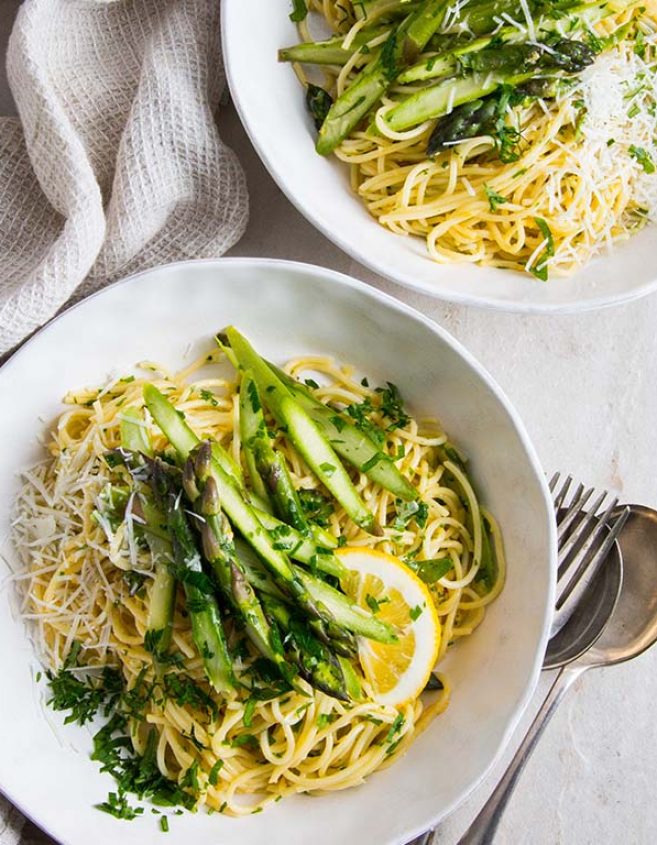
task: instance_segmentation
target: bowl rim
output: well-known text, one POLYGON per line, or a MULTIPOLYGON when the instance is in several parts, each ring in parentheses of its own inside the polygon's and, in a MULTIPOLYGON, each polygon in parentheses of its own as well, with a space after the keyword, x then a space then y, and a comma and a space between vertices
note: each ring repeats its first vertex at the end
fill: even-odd
POLYGON ((229 35, 230 27, 227 22, 231 14, 243 6, 243 0, 223 0, 221 11, 221 42, 225 71, 231 96, 241 123, 266 170, 291 204, 323 235, 354 260, 398 286, 415 291, 440 301, 504 313, 513 313, 537 315, 574 314, 607 308, 632 302, 657 290, 657 273, 653 279, 628 290, 600 296, 593 293, 576 301, 566 303, 550 302, 541 303, 505 300, 486 296, 463 293, 450 289, 433 291, 424 284, 417 282, 411 272, 401 270, 391 275, 384 261, 379 261, 375 255, 361 251, 337 230, 330 227, 323 219, 318 209, 305 204, 297 197, 276 167, 266 147, 254 131, 248 118, 248 112, 233 72, 234 68, 232 59, 234 42, 229 35))
MULTIPOLYGON (((504 410, 526 454, 528 462, 543 498, 547 519, 547 542, 546 555, 550 575, 544 609, 542 630, 534 656, 531 671, 523 693, 501 734, 499 742, 485 765, 467 787, 450 803, 439 808, 428 824, 432 829, 462 805, 484 780, 501 758, 536 689, 550 630, 556 586, 557 548, 556 522, 552 517, 552 502, 548 485, 534 446, 517 410, 493 377, 474 355, 444 328, 416 309, 388 294, 344 273, 319 265, 282 259, 272 259, 264 257, 222 257, 218 258, 190 259, 157 265, 111 283, 75 303, 53 317, 12 353, 0 367, 0 375, 5 374, 27 349, 70 313, 84 307, 88 301, 98 298, 111 289, 137 283, 142 277, 170 269, 179 269, 199 265, 213 266, 219 269, 234 266, 263 269, 274 267, 294 274, 306 273, 351 289, 422 324, 447 345, 467 364, 491 391, 504 410)), ((19 796, 14 796, 11 789, 0 783, 0 791, 25 817, 42 827, 38 811, 24 806, 19 796)), ((423 822, 404 836, 416 837, 427 830, 427 824, 423 822)))

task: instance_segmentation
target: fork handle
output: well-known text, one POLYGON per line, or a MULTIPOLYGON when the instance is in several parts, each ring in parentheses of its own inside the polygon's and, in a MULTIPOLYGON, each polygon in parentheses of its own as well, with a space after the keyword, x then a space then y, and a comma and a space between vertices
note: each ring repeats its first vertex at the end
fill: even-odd
MULTIPOLYGON (((543 703, 504 774, 487 801, 459 841, 457 845, 491 845, 501 818, 525 765, 544 729, 566 692, 585 669, 581 667, 564 667, 559 671, 543 703)), ((436 830, 430 830, 407 845, 430 845, 435 841, 436 830)))

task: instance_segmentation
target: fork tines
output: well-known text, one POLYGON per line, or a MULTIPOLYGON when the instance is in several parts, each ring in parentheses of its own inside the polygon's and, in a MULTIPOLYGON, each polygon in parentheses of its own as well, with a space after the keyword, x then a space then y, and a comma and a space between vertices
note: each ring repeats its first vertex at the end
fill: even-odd
POLYGON ((573 476, 568 476, 559 487, 560 473, 556 473, 548 484, 553 495, 557 522, 558 546, 557 597, 555 608, 557 612, 562 610, 580 582, 591 580, 607 557, 629 515, 629 507, 618 511, 618 499, 614 497, 606 506, 602 506, 609 495, 607 491, 600 491, 586 511, 586 506, 595 492, 594 488, 587 489, 580 483, 569 497, 573 483, 573 476))

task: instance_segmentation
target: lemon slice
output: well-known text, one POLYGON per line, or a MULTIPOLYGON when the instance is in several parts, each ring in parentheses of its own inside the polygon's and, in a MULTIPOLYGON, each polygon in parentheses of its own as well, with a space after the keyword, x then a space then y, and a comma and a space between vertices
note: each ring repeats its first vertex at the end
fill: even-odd
POLYGON ((437 659, 441 634, 439 619, 430 593, 426 585, 405 565, 397 558, 382 552, 364 548, 351 547, 336 550, 348 572, 341 580, 342 588, 353 601, 369 612, 375 611, 378 618, 395 626, 399 635, 398 641, 392 644, 385 644, 363 637, 359 638, 359 658, 365 677, 370 684, 377 702, 384 705, 399 706, 419 696, 424 689, 437 659))

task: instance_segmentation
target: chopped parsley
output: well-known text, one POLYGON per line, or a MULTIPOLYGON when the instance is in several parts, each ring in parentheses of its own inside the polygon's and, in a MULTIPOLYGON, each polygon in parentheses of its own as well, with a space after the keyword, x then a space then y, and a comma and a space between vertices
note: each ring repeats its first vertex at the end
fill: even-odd
POLYGON ((490 211, 494 213, 500 205, 506 204, 508 202, 508 198, 498 193, 487 184, 484 182, 484 190, 489 203, 490 211))
POLYGON ((548 277, 548 266, 547 259, 555 255, 553 235, 546 221, 542 218, 536 217, 534 220, 546 243, 544 251, 538 258, 534 265, 530 268, 530 272, 537 278, 542 281, 547 281, 548 277))
POLYGON ((305 0, 292 0, 293 9, 289 16, 290 20, 296 23, 302 22, 307 17, 308 9, 305 0))
POLYGON ((215 396, 212 392, 206 389, 201 389, 200 394, 201 398, 213 406, 218 406, 218 401, 215 396))
POLYGON ((325 527, 330 524, 330 518, 334 511, 334 503, 320 492, 316 490, 299 489, 298 493, 304 513, 308 519, 321 526, 325 527))
POLYGON ((656 168, 654 161, 645 149, 639 146, 631 145, 629 148, 629 155, 633 158, 640 164, 644 172, 648 174, 654 173, 656 168))
POLYGON ((416 621, 422 613, 424 609, 422 606, 418 605, 410 609, 409 614, 411 621, 416 621))
POLYGON ((424 528, 428 518, 428 504, 415 500, 405 502, 399 499, 395 501, 396 516, 392 524, 393 529, 399 532, 403 531, 413 519, 419 528, 424 528))
POLYGON ((208 781, 211 786, 215 786, 218 782, 219 778, 219 773, 222 768, 224 764, 223 760, 219 759, 215 763, 212 767, 209 773, 208 781))

